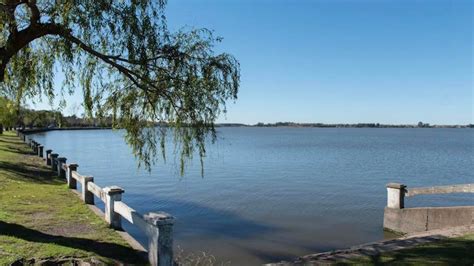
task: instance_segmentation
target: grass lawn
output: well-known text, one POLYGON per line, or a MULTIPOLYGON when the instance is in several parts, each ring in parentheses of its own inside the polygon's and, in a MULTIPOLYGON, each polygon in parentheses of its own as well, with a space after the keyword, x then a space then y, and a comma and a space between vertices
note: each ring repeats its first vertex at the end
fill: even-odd
POLYGON ((76 260, 101 264, 114 264, 118 263, 133 264, 146 264, 139 255, 113 230, 99 217, 92 212, 78 197, 68 190, 67 185, 56 177, 46 166, 42 159, 33 155, 29 147, 22 142, 13 132, 5 132, 0 137, 0 265, 10 264, 14 262, 27 263, 38 263, 45 260, 58 263, 76 260))

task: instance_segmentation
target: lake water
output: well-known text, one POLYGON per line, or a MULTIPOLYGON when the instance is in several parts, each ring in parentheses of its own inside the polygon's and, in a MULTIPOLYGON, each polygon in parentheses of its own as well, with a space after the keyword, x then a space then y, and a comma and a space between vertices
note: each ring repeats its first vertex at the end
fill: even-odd
MULTIPOLYGON (((179 175, 179 167, 171 158, 167 164, 160 163, 154 167, 151 173, 137 168, 137 163, 122 138, 123 132, 106 130, 56 131, 38 134, 33 137, 42 144, 79 165, 78 171, 84 175, 92 175, 99 186, 118 185, 126 189, 122 200, 140 212, 165 211, 177 217, 174 229, 175 242, 186 254, 204 252, 214 255, 219 262, 228 262, 233 265, 257 265, 261 263, 290 259, 297 256, 383 239, 383 210, 386 203, 386 183, 400 182, 412 187, 469 183, 474 183, 474 129, 424 129, 288 128, 218 128, 218 143, 208 146, 208 155, 205 161, 205 174, 202 178, 198 160, 188 166, 184 178, 179 175)), ((421 196, 407 199, 406 206, 444 206, 473 204, 473 194, 450 194, 451 195, 421 196)), ((126 223, 127 230, 144 244, 144 235, 126 223)))

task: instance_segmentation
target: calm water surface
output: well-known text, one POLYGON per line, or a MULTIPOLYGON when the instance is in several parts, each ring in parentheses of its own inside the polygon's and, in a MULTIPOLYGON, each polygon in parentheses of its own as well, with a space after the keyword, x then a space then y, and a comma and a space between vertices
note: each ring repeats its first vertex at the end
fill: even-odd
MULTIPOLYGON (((99 186, 118 185, 125 189, 123 200, 138 211, 167 211, 177 218, 175 229, 175 244, 187 253, 204 251, 217 257, 220 262, 229 262, 233 265, 254 265, 337 248, 342 248, 365 242, 384 238, 382 226, 386 194, 385 183, 401 182, 413 187, 474 182, 474 129, 375 129, 269 128, 219 128, 219 141, 207 148, 209 153, 205 161, 205 177, 200 176, 200 165, 197 160, 189 165, 184 178, 180 174, 171 152, 167 164, 159 163, 150 173, 136 168, 137 164, 122 137, 123 132, 107 130, 55 131, 35 135, 35 140, 79 165, 79 173, 93 175, 99 186)), ((441 206, 473 204, 474 196, 467 194, 410 197, 406 202, 407 206, 441 206)), ((125 228, 144 244, 144 235, 126 223, 125 228)))

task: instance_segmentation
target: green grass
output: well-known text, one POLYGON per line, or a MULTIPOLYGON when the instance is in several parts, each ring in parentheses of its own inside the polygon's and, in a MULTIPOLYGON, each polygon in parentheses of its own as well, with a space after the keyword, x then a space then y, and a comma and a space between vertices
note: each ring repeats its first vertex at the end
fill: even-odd
POLYGON ((437 242, 392 252, 382 253, 381 255, 373 256, 365 256, 350 261, 349 264, 383 265, 467 265, 474 265, 474 234, 469 234, 462 237, 445 239, 437 242))
POLYGON ((114 264, 118 263, 133 264, 144 264, 143 260, 126 242, 99 217, 92 212, 80 199, 69 190, 63 180, 58 179, 46 166, 42 159, 33 155, 29 147, 22 142, 12 132, 5 132, 0 137, 0 265, 10 264, 16 261, 37 261, 45 259, 54 260, 75 258, 88 262, 98 262, 104 264, 114 264))

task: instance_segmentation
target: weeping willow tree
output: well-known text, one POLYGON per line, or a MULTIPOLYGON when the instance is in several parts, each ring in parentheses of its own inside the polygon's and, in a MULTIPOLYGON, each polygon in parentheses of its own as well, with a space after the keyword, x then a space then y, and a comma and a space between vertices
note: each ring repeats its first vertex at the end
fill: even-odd
POLYGON ((165 135, 167 130, 162 127, 154 128, 158 122, 173 126, 172 132, 182 171, 186 161, 198 153, 202 161, 205 154, 207 140, 215 138, 214 122, 220 114, 226 111, 226 102, 237 98, 240 76, 239 62, 228 53, 215 53, 214 48, 221 39, 214 36, 211 31, 204 29, 183 30, 176 32, 168 31, 164 11, 166 0, 153 1, 139 0, 121 1, 99 0, 0 0, 0 93, 18 99, 36 100, 41 96, 50 99, 82 89, 84 100, 84 107, 88 116, 113 116, 114 127, 126 129, 125 138, 141 164, 148 168, 165 154, 165 135), (53 89, 54 76, 60 70, 65 77, 59 93, 53 89))
POLYGON ((4 127, 9 128, 11 128, 15 126, 16 120, 16 114, 14 106, 14 102, 11 101, 4 97, 0 97, 0 134, 3 134, 4 127))

